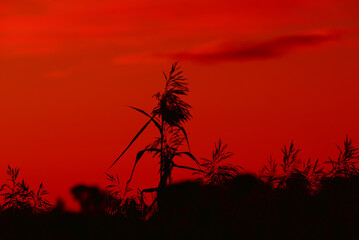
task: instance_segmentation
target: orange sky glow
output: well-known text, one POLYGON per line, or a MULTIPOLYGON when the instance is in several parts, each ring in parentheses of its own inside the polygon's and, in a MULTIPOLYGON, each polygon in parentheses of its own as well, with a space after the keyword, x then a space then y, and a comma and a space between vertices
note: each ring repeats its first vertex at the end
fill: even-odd
MULTIPOLYGON (((358 77, 359 72, 359 0, 323 0, 319 1, 257 0, 247 1, 229 0, 216 1, 202 0, 89 0, 85 1, 75 0, 1 0, 0 5, 0 162, 1 179, 5 181, 7 164, 19 167, 23 176, 33 187, 42 181, 50 192, 50 201, 60 196, 74 209, 68 189, 78 183, 106 186, 105 171, 123 150, 147 119, 126 106, 135 106, 150 112, 155 104, 153 94, 162 90, 164 83, 162 71, 168 72, 172 63, 178 60, 189 82, 190 94, 186 99, 192 106, 193 119, 186 124, 193 154, 199 158, 209 156, 216 141, 220 138, 234 154, 231 161, 257 174, 270 155, 280 159, 280 149, 293 139, 298 148, 302 149, 301 157, 325 160, 338 153, 335 144, 341 144, 348 134, 359 147, 358 77)), ((136 152, 149 144, 156 131, 153 127, 148 129, 130 150, 109 172, 118 174, 124 185, 129 176, 136 152)), ((157 160, 146 158, 139 164, 131 186, 143 188, 157 186, 157 160)), ((187 170, 174 170, 174 179, 184 179, 192 176, 187 170)), ((191 160, 183 159, 185 165, 191 160)))

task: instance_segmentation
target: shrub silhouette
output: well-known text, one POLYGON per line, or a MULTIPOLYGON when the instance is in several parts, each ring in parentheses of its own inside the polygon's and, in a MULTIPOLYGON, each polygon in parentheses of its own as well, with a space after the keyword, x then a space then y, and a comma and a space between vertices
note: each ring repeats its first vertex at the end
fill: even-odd
POLYGON ((239 174, 239 169, 243 169, 241 166, 234 165, 227 163, 223 163, 223 161, 231 157, 233 153, 226 150, 227 145, 222 145, 221 139, 217 142, 219 143, 215 144, 215 148, 212 153, 212 155, 210 159, 205 158, 201 158, 201 162, 200 163, 202 171, 197 172, 193 173, 201 175, 202 179, 205 183, 217 184, 221 184, 233 178, 239 174))
POLYGON ((3 184, 1 188, 1 194, 3 197, 3 203, 2 207, 4 210, 15 211, 27 211, 35 213, 42 213, 48 211, 52 206, 47 199, 43 198, 49 193, 44 188, 43 184, 41 182, 38 189, 35 193, 32 189, 31 191, 28 184, 26 184, 24 180, 19 181, 18 178, 19 173, 19 169, 8 166, 7 172, 8 178, 9 183, 3 184))
POLYGON ((263 181, 270 183, 275 188, 284 188, 286 184, 293 182, 302 182, 302 184, 306 185, 307 189, 313 192, 317 190, 320 186, 322 180, 326 175, 324 168, 325 168, 322 164, 321 165, 318 158, 315 162, 312 162, 310 158, 306 161, 302 161, 298 158, 298 154, 300 150, 295 148, 293 140, 288 147, 284 146, 281 150, 283 154, 282 162, 280 163, 281 169, 278 168, 278 162, 271 157, 269 159, 267 164, 263 168, 260 177, 263 181), (291 181, 294 179, 296 181, 291 181))
POLYGON ((329 160, 325 163, 330 164, 331 169, 328 174, 328 176, 332 177, 343 176, 345 177, 358 175, 359 173, 358 169, 356 165, 358 164, 359 160, 359 149, 353 146, 352 141, 348 136, 347 136, 344 142, 344 146, 342 150, 337 144, 337 148, 339 149, 339 154, 336 160, 329 158, 329 160))
POLYGON ((139 220, 144 218, 148 208, 143 199, 142 191, 139 189, 137 190, 137 194, 129 196, 129 194, 132 190, 127 185, 124 192, 121 191, 119 177, 107 174, 107 178, 110 182, 110 184, 106 186, 107 195, 106 212, 111 215, 117 215, 119 214, 127 218, 134 220, 139 220))
POLYGON ((103 192, 101 192, 99 188, 82 185, 78 185, 74 187, 73 187, 71 191, 75 199, 79 201, 81 208, 81 212, 85 214, 100 214, 104 213, 105 195, 103 192))

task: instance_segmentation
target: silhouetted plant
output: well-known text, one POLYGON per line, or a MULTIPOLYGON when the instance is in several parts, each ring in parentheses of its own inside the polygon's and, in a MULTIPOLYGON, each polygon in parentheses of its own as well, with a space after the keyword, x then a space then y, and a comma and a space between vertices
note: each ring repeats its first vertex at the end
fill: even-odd
POLYGON ((82 213, 88 215, 96 215, 103 214, 105 211, 105 200, 106 196, 105 195, 99 188, 95 186, 77 185, 71 189, 71 193, 72 193, 74 198, 80 203, 82 213))
POLYGON ((267 163, 263 167, 259 178, 273 186, 277 186, 279 181, 282 179, 278 176, 278 165, 277 161, 272 158, 272 156, 271 155, 267 163))
POLYGON ((40 183, 38 190, 36 191, 36 195, 34 192, 32 195, 33 206, 34 212, 39 213, 43 213, 47 211, 54 206, 48 201, 48 200, 44 198, 44 196, 49 194, 47 190, 44 188, 43 183, 40 183))
POLYGON ((31 202, 32 198, 34 192, 29 190, 29 186, 23 181, 25 180, 19 181, 18 181, 17 177, 18 179, 19 170, 18 168, 14 168, 14 169, 9 166, 8 165, 7 174, 10 178, 7 180, 11 183, 2 185, 2 190, 5 191, 2 195, 4 198, 3 208, 7 209, 18 210, 27 210, 31 209, 31 202))
POLYGON ((152 114, 154 115, 158 115, 161 117, 162 121, 172 127, 179 127, 181 126, 192 117, 189 111, 191 106, 182 100, 180 96, 186 96, 189 91, 186 81, 182 74, 183 73, 177 65, 177 63, 173 63, 172 67, 168 76, 164 74, 166 82, 165 89, 163 93, 158 92, 154 96, 158 101, 157 106, 153 109, 152 114))
POLYGON ((270 157, 267 164, 263 167, 261 175, 261 179, 271 184, 275 188, 281 188, 285 186, 285 183, 287 179, 294 171, 295 165, 297 162, 297 156, 300 150, 296 149, 294 146, 293 140, 289 146, 290 147, 285 146, 281 150, 283 154, 282 162, 280 163, 281 169, 281 171, 279 171, 278 166, 278 162, 271 157, 273 156, 270 157))
POLYGON ((106 186, 106 190, 108 194, 108 197, 106 207, 106 211, 111 215, 122 213, 122 207, 124 202, 124 198, 127 193, 130 190, 126 186, 125 193, 122 192, 120 185, 119 177, 117 175, 115 176, 106 173, 107 177, 107 180, 111 181, 110 182, 110 184, 106 186))
POLYGON ((239 170, 244 168, 237 165, 226 163, 222 163, 234 154, 231 152, 227 151, 227 144, 223 145, 220 138, 217 144, 216 143, 210 159, 205 158, 201 158, 202 162, 201 161, 202 172, 194 173, 202 175, 203 180, 205 183, 218 184, 222 184, 228 180, 233 178, 239 174, 239 170))
POLYGON ((301 167, 297 166, 294 170, 293 173, 299 175, 304 179, 306 180, 308 185, 308 189, 313 193, 319 189, 323 178, 326 174, 324 171, 324 166, 323 166, 319 163, 319 159, 318 159, 314 162, 312 162, 310 158, 306 161, 303 161, 302 165, 301 167))
POLYGON ((283 159, 281 164, 283 172, 286 174, 289 174, 294 170, 292 169, 296 167, 294 166, 297 160, 297 156, 300 150, 295 148, 293 140, 292 141, 288 149, 285 145, 281 150, 283 154, 283 159))
POLYGON ((300 179, 306 183, 307 189, 312 192, 317 191, 320 186, 322 179, 326 174, 324 170, 324 166, 320 164, 318 159, 313 163, 310 158, 306 161, 302 161, 302 165, 298 159, 298 154, 300 150, 295 148, 293 140, 289 146, 290 147, 285 146, 281 150, 283 154, 282 163, 279 165, 282 167, 280 172, 279 170, 277 161, 270 157, 268 163, 263 167, 261 175, 261 179, 271 184, 275 188, 282 188, 286 186, 288 179, 300 179))
POLYGON ((3 196, 4 200, 2 207, 5 209, 14 210, 30 210, 36 213, 41 213, 47 211, 52 205, 43 197, 49 193, 44 189, 42 182, 37 190, 36 195, 33 190, 30 190, 29 186, 24 180, 18 181, 19 169, 17 168, 12 168, 8 166, 7 172, 9 184, 3 184, 1 188, 1 195, 3 196))
POLYGON ((278 166, 278 162, 271 157, 270 158, 267 164, 263 167, 261 175, 261 179, 267 182, 272 184, 272 186, 276 188, 280 188, 284 187, 287 179, 289 177, 294 173, 297 162, 297 156, 300 150, 296 149, 292 140, 289 147, 285 146, 281 149, 283 156, 281 164, 280 162, 281 170, 279 172, 278 166))
POLYGON ((147 209, 147 205, 144 203, 141 190, 139 189, 138 188, 136 194, 126 197, 122 206, 122 211, 125 217, 132 220, 142 220, 146 217, 147 209))
POLYGON ((344 142, 344 148, 342 149, 337 145, 338 150, 339 148, 339 154, 336 160, 333 159, 329 157, 329 160, 324 163, 331 165, 330 166, 330 170, 328 174, 328 177, 334 177, 338 176, 347 177, 354 175, 356 175, 359 173, 358 169, 357 164, 359 160, 359 149, 353 146, 352 140, 347 136, 344 142))
POLYGON ((136 194, 131 196, 127 195, 133 190, 126 185, 124 193, 121 189, 119 178, 116 174, 116 176, 107 174, 107 178, 110 182, 110 184, 106 186, 106 190, 108 194, 108 197, 106 205, 106 212, 111 215, 120 214, 126 217, 134 218, 138 218, 144 217, 147 210, 147 206, 144 202, 141 190, 138 189, 136 194))
POLYGON ((175 167, 200 171, 190 167, 179 165, 174 162, 174 157, 185 155, 189 157, 199 165, 199 164, 195 157, 188 151, 177 151, 184 141, 186 141, 189 149, 189 144, 186 131, 182 125, 192 117, 189 110, 192 107, 180 98, 186 96, 189 91, 186 81, 182 74, 183 73, 177 65, 177 63, 174 63, 168 75, 164 74, 166 83, 164 91, 162 93, 158 92, 154 96, 158 101, 151 114, 149 114, 140 108, 130 107, 151 119, 144 125, 117 159, 113 163, 110 168, 118 161, 133 143, 142 133, 151 122, 155 125, 159 131, 159 135, 152 144, 149 145, 144 149, 138 152, 135 161, 130 178, 127 183, 128 185, 131 180, 137 164, 145 152, 152 153, 154 157, 159 157, 159 170, 160 180, 157 189, 157 200, 160 201, 161 192, 166 185, 171 182, 172 170, 175 167))

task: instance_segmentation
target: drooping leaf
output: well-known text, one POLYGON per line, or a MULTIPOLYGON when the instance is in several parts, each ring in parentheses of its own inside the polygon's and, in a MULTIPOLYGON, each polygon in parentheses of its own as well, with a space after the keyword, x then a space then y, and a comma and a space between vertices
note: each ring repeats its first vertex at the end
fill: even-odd
POLYGON ((162 134, 162 130, 161 126, 156 120, 153 116, 149 115, 148 113, 141 109, 135 107, 129 106, 131 108, 143 114, 151 119, 158 129, 160 133, 161 134, 162 134))
POLYGON ((120 155, 112 164, 107 170, 106 172, 110 170, 118 161, 130 147, 143 132, 152 121, 154 119, 155 115, 140 129, 140 130, 131 141, 127 147, 125 149, 120 155))
POLYGON ((190 152, 190 146, 187 134, 183 126, 179 125, 176 125, 176 127, 180 129, 183 134, 185 138, 187 143, 188 149, 190 152))
POLYGON ((129 184, 132 179, 136 166, 139 161, 142 157, 145 152, 161 152, 161 150, 156 148, 149 148, 142 150, 137 153, 134 165, 132 169, 132 170, 129 180, 128 179, 127 184, 129 184))
POLYGON ((174 155, 179 156, 180 156, 184 154, 185 155, 186 155, 192 159, 196 163, 198 167, 200 167, 200 163, 198 161, 194 156, 192 153, 188 152, 179 152, 174 155))
POLYGON ((203 170, 190 167, 186 166, 184 166, 173 163, 173 166, 179 168, 186 169, 199 172, 205 172, 203 170))

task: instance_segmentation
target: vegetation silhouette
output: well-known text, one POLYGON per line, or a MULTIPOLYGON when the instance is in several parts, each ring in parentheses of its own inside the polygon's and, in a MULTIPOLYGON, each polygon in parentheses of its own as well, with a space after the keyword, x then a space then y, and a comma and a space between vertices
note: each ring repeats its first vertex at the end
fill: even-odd
MULTIPOLYGON (((358 150, 347 136, 333 165, 333 158, 325 162, 302 160, 299 155, 300 150, 296 148, 293 142, 282 148, 282 158, 278 161, 271 158, 259 175, 249 174, 242 171, 224 178, 215 177, 213 181, 209 178, 213 175, 201 174, 198 180, 169 184, 164 186, 162 208, 148 219, 144 218, 150 206, 143 205, 142 191, 127 188, 122 193, 118 176, 108 174, 109 185, 103 190, 93 186, 77 185, 71 191, 82 207, 80 213, 64 212, 61 201, 53 208, 44 197, 48 194, 41 183, 37 195, 23 180, 19 181, 19 169, 8 167, 8 183, 2 185, 1 192, 3 199, 0 215, 0 229, 3 239, 139 239, 147 238, 166 239, 224 239, 228 238, 253 239, 312 239, 355 238, 359 224, 359 197, 358 150), (351 167, 344 167, 346 163, 351 167)), ((219 160, 232 155, 222 143, 218 142, 209 161, 217 159, 216 163, 225 164, 219 160)), ((204 163, 201 168, 206 171, 204 163)))
POLYGON ((157 103, 150 114, 143 110, 135 107, 130 107, 149 118, 148 122, 144 125, 121 154, 112 164, 108 169, 112 168, 128 149, 144 131, 151 122, 157 127, 159 134, 152 143, 148 145, 142 150, 138 152, 135 161, 130 178, 127 183, 128 185, 132 179, 137 164, 146 152, 150 153, 159 158, 159 171, 160 179, 157 188, 147 189, 144 191, 157 191, 157 196, 156 200, 159 208, 161 208, 162 198, 162 193, 165 186, 171 182, 172 172, 173 168, 182 168, 197 171, 201 170, 175 163, 174 158, 182 156, 187 156, 191 159, 200 167, 200 164, 190 151, 190 147, 186 131, 184 125, 192 116, 190 112, 191 106, 180 97, 187 96, 189 91, 186 80, 177 62, 172 65, 168 75, 164 74, 165 80, 165 87, 162 93, 158 92, 154 96, 157 101, 157 103), (188 151, 180 151, 179 149, 185 140, 187 143, 188 151))
POLYGON ((331 169, 327 176, 329 176, 333 177, 342 176, 346 177, 355 175, 354 176, 358 175, 358 169, 356 165, 358 163, 359 159, 359 153, 358 148, 354 147, 352 143, 352 140, 347 136, 344 142, 344 145, 342 150, 337 144, 337 148, 339 149, 339 154, 337 158, 337 160, 335 160, 329 157, 329 161, 325 162, 331 165, 331 169))
POLYGON ((233 154, 221 140, 216 143, 210 158, 197 158, 191 153, 188 139, 184 124, 192 118, 190 112, 191 106, 182 99, 189 91, 186 80, 176 62, 165 77, 166 83, 163 92, 155 94, 157 103, 150 114, 139 108, 130 107, 149 119, 110 167, 114 166, 151 123, 156 127, 159 133, 151 143, 137 153, 134 166, 123 191, 118 176, 105 173, 109 183, 104 190, 95 186, 79 185, 72 187, 71 193, 81 206, 80 213, 67 212, 61 199, 54 207, 46 198, 48 194, 41 182, 37 190, 32 190, 24 180, 19 181, 19 169, 8 166, 7 172, 8 178, 7 183, 1 185, 0 222, 1 239, 153 239, 270 239, 276 240, 299 239, 352 239, 358 237, 359 217, 359 149, 355 147, 351 139, 347 136, 342 147, 338 146, 339 153, 337 157, 323 161, 300 158, 300 150, 292 142, 281 149, 282 157, 278 161, 271 156, 258 175, 246 172, 242 167, 226 162, 233 154), (146 152, 159 159, 159 185, 151 189, 134 190, 129 187, 137 164, 146 152), (199 179, 172 184, 172 170, 177 167, 191 170, 199 179), (157 192, 156 199, 149 206, 144 202, 144 192, 157 192), (190 157, 198 167, 183 166, 177 163, 181 157, 190 157), (157 203, 158 208, 153 207, 157 203))
POLYGON ((223 163, 223 161, 231 157, 233 153, 226 150, 227 148, 226 144, 222 145, 221 139, 219 139, 217 145, 216 143, 210 159, 205 158, 201 158, 200 166, 202 167, 202 171, 195 172, 194 174, 201 175, 201 179, 206 183, 215 184, 220 184, 225 182, 233 178, 239 174, 239 170, 244 168, 237 165, 227 163, 223 163))
POLYGON ((119 177, 107 174, 107 178, 110 182, 110 184, 106 186, 107 196, 106 208, 106 212, 111 215, 121 214, 124 217, 129 218, 133 220, 143 220, 148 209, 148 207, 145 203, 143 199, 143 195, 141 190, 138 188, 136 194, 130 195, 133 190, 126 185, 125 191, 122 192, 120 185, 119 177))
POLYGON ((73 187, 71 191, 71 194, 72 192, 74 198, 80 203, 82 213, 87 214, 99 214, 103 213, 104 208, 103 204, 105 203, 105 194, 102 193, 99 188, 82 185, 78 185, 74 187, 73 187))
POLYGON ((41 213, 45 212, 53 206, 49 202, 45 197, 48 193, 41 182, 37 191, 31 190, 28 184, 24 180, 18 181, 19 169, 17 168, 12 168, 9 164, 7 171, 8 179, 9 183, 6 183, 1 186, 0 193, 3 198, 3 203, 1 206, 2 209, 8 211, 27 211, 35 213, 41 213))

